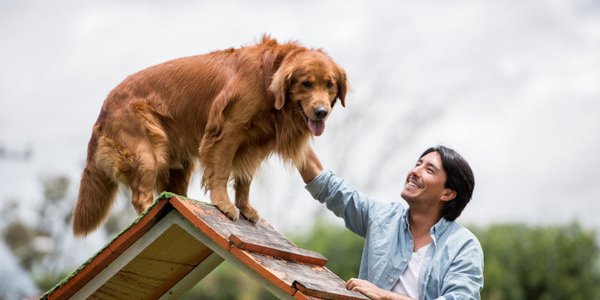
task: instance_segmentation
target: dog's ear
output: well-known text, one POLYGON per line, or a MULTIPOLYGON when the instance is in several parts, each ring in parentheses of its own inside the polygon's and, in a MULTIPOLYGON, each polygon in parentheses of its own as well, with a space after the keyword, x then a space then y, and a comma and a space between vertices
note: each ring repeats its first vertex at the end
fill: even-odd
MULTIPOLYGON (((275 50, 269 49, 264 52, 262 59, 262 68, 264 87, 267 90, 269 90, 273 77, 274 73, 279 67, 281 63, 282 58, 279 58, 275 50)), ((267 45, 270 41, 265 40, 266 37, 263 37, 263 43, 267 45)))
POLYGON ((285 103, 288 89, 290 85, 291 80, 293 71, 291 67, 284 64, 274 73, 269 89, 274 95, 275 100, 274 105, 275 109, 280 110, 282 109, 285 103))
POLYGON ((337 97, 340 101, 343 107, 345 107, 345 98, 347 94, 347 92, 349 88, 349 84, 347 78, 346 72, 342 68, 338 66, 337 69, 336 73, 337 79, 337 85, 338 89, 337 93, 337 97))

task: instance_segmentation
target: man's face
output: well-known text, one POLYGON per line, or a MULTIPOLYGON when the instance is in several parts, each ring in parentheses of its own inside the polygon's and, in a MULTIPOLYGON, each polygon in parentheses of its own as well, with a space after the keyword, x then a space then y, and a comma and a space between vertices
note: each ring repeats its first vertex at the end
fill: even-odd
POLYGON ((434 151, 424 156, 418 160, 416 164, 409 172, 406 178, 401 196, 409 203, 437 203, 441 201, 448 201, 453 199, 455 195, 453 191, 444 187, 447 176, 442 166, 442 162, 439 153, 434 151))

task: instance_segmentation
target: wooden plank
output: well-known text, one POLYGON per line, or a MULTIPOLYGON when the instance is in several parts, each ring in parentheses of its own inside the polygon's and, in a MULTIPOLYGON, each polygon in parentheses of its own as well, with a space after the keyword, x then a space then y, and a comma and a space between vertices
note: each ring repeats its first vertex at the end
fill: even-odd
POLYGON ((89 297, 120 270, 124 267, 161 235, 165 231, 172 226, 172 219, 174 215, 178 215, 177 211, 172 211, 155 225, 151 229, 138 239, 121 254, 117 257, 107 266, 97 273, 83 286, 72 295, 73 299, 85 299, 89 297))
POLYGON ((186 264, 192 266, 196 266, 213 252, 179 226, 171 226, 158 238, 137 256, 160 261, 164 261, 173 263, 186 264))
MULTIPOLYGON (((285 291, 291 295, 293 295, 296 291, 295 287, 293 287, 293 280, 287 276, 289 275, 284 269, 278 268, 269 268, 264 264, 261 263, 257 256, 262 257, 268 261, 268 257, 263 255, 249 252, 233 247, 229 250, 233 255, 256 273, 259 277, 264 278, 276 286, 280 289, 285 291)), ((284 261, 277 258, 270 257, 271 260, 275 260, 284 261)))
POLYGON ((206 235, 223 248, 228 248, 230 242, 236 245, 238 248, 300 262, 322 266, 326 265, 327 259, 317 252, 303 249, 298 247, 274 228, 265 220, 261 219, 255 224, 248 221, 242 216, 234 222, 229 219, 213 205, 208 204, 193 200, 177 197, 175 197, 170 200, 174 207, 179 211, 199 229, 206 235))
MULTIPOLYGON (((291 286, 291 284, 282 288, 266 278, 254 269, 247 265, 237 257, 235 256, 225 248, 223 248, 208 236, 204 234, 201 230, 197 230, 197 226, 181 215, 177 215, 173 223, 179 225, 189 233, 201 241, 201 242, 230 263, 235 267, 242 271, 255 280, 268 290, 279 299, 294 299, 292 295, 296 292, 296 289, 291 286)), ((239 251, 243 251, 236 248, 239 251)))
POLYGON ((234 245, 240 249, 276 257, 300 263, 310 264, 320 266, 324 266, 328 260, 319 253, 293 246, 289 247, 282 247, 280 243, 274 243, 269 240, 264 240, 260 237, 257 237, 254 233, 250 233, 244 236, 240 236, 233 234, 228 238, 234 245))
POLYGON ((308 296, 330 299, 367 299, 359 293, 346 290, 345 285, 345 281, 325 267, 313 265, 298 263, 261 254, 249 252, 233 247, 229 250, 247 265, 253 268, 262 276, 274 282, 279 286, 292 286, 308 296))
POLYGON ((89 299, 156 299, 163 294, 178 281, 191 271, 193 267, 188 265, 152 260, 140 257, 136 257, 89 297, 89 299))
POLYGON ((207 275, 217 267, 221 263, 225 260, 215 253, 211 251, 213 253, 204 260, 175 285, 162 295, 160 300, 173 299, 178 299, 184 294, 192 288, 207 275))
MULTIPOLYGON (((299 250, 295 253, 286 249, 300 249, 275 229, 263 219, 253 224, 242 218, 235 221, 230 220, 214 206, 185 198, 174 197, 169 200, 177 210, 209 239, 221 249, 228 249, 241 264, 236 265, 246 271, 249 267, 251 277, 255 279, 262 278, 280 290, 293 295, 297 289, 294 285, 297 281, 299 286, 304 288, 303 294, 310 297, 345 299, 366 299, 362 294, 345 290, 345 281, 323 266, 325 262, 319 261, 314 264, 298 263, 290 259, 291 255, 303 252, 299 250), (251 252, 241 249, 245 247, 258 252, 251 252), (230 247, 226 242, 230 239, 234 246, 230 247)), ((313 258, 303 258, 311 261, 313 258)))
POLYGON ((152 228, 168 210, 170 206, 168 201, 159 201, 144 215, 133 225, 112 241, 110 245, 97 254, 87 263, 71 278, 61 286, 54 290, 51 294, 47 295, 48 299, 63 299, 68 298, 76 293, 117 258, 122 252, 139 238, 152 228))
MULTIPOLYGON (((121 297, 128 299, 134 297, 150 299, 155 299, 167 293, 185 277, 194 270, 198 270, 197 266, 214 252, 205 246, 179 226, 173 225, 166 230, 134 259, 98 290, 92 295, 100 297, 106 295, 110 298, 121 297)), ((188 286, 180 285, 176 292, 185 287, 190 288, 194 285, 188 286)), ((205 272, 201 278, 209 272, 205 272)))
MULTIPOLYGON (((218 229, 211 226, 216 223, 222 227, 231 226, 231 221, 215 207, 207 204, 203 204, 199 202, 178 197, 172 197, 169 201, 184 217, 194 224, 194 226, 202 232, 205 236, 209 237, 212 241, 220 246, 220 248, 227 249, 229 246, 228 236, 231 234, 224 235, 220 233, 218 229)), ((220 230, 228 231, 225 227, 220 230)))

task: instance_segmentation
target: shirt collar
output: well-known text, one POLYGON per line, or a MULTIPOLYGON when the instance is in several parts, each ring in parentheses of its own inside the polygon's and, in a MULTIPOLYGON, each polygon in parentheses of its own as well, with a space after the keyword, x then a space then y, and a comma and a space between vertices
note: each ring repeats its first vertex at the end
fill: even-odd
POLYGON ((431 235, 433 236, 437 239, 448 229, 452 222, 447 220, 443 217, 431 228, 431 235))
MULTIPOLYGON (((431 228, 430 233, 434 239, 434 241, 438 239, 449 227, 452 222, 447 220, 443 217, 431 228)), ((402 221, 406 225, 406 229, 410 231, 410 226, 408 218, 410 212, 410 208, 409 208, 404 211, 404 213, 402 216, 402 221)))

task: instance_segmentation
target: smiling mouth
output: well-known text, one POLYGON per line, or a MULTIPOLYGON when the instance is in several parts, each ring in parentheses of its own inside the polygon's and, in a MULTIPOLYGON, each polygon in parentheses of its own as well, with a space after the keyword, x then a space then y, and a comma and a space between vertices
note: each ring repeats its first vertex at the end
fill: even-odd
POLYGON ((407 182, 407 185, 414 188, 420 189, 423 187, 413 178, 415 177, 410 177, 407 182))

